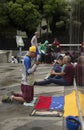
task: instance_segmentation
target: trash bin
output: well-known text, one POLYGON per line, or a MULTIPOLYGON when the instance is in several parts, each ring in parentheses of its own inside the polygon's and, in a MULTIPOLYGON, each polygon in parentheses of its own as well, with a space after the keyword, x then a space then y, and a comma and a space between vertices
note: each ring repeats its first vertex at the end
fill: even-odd
POLYGON ((78 130, 81 124, 78 118, 73 116, 69 116, 67 117, 66 118, 66 126, 68 129, 69 130, 78 130))

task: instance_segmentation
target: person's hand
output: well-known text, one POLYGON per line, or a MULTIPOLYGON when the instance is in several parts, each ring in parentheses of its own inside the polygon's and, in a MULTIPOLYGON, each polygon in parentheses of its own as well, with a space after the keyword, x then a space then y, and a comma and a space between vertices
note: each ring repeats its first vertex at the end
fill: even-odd
POLYGON ((56 62, 54 62, 53 61, 52 66, 55 66, 56 62))
POLYGON ((38 65, 41 63, 38 61, 36 61, 35 64, 38 65))
POLYGON ((55 75, 55 71, 53 69, 51 72, 52 75, 55 75))

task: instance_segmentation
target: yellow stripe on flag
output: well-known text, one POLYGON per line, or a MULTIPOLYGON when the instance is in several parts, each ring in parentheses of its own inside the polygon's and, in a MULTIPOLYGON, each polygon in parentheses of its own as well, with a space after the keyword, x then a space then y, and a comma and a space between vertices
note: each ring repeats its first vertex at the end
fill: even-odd
POLYGON ((78 116, 78 110, 76 102, 76 94, 75 96, 76 92, 74 91, 68 95, 65 96, 65 100, 64 111, 64 117, 71 115, 76 116, 78 116))
MULTIPOLYGON (((71 115, 74 116, 79 116, 78 113, 78 109, 76 101, 76 92, 75 91, 71 91, 73 92, 65 96, 65 100, 64 111, 64 117, 71 115)), ((78 93, 81 109, 82 110, 82 114, 84 117, 84 94, 82 94, 79 90, 78 93)))

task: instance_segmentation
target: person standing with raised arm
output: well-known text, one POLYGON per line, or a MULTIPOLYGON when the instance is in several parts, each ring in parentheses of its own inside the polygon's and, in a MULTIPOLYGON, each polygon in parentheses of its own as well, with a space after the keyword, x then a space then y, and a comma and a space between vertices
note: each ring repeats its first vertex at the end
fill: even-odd
POLYGON ((36 48, 37 56, 37 60, 39 60, 41 54, 40 53, 39 49, 38 48, 39 44, 37 40, 39 36, 39 33, 37 32, 35 32, 34 35, 31 40, 31 46, 35 46, 36 48))

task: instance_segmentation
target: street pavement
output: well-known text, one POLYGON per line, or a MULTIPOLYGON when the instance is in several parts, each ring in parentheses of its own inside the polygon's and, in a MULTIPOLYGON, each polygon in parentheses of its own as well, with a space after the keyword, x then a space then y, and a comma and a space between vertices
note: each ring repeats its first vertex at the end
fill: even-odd
MULTIPOLYGON (((30 116, 30 114, 33 110, 33 107, 29 107, 22 105, 24 104, 14 103, 2 103, 1 100, 3 95, 5 94, 9 94, 12 92, 10 91, 15 91, 20 92, 21 77, 22 71, 22 65, 21 63, 17 64, 7 63, 1 63, 0 66, 0 130, 67 130, 66 125, 65 118, 63 117, 58 117, 34 116, 30 116)), ((53 84, 49 84, 51 85, 41 86, 35 86, 34 89, 34 96, 37 97, 41 95, 56 96, 64 96, 69 93, 74 89, 73 86, 66 87, 62 86, 55 85, 53 84)), ((38 80, 44 79, 44 78, 50 70, 52 66, 51 64, 40 64, 37 69, 35 73, 35 80, 40 81, 38 80)))

